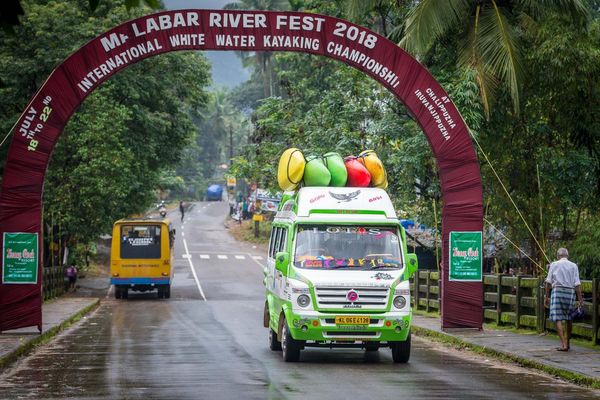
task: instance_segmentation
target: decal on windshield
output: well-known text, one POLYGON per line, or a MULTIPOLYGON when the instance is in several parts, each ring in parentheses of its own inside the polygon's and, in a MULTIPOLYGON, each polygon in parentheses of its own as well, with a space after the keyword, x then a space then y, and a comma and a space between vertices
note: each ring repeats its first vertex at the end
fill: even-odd
MULTIPOLYGON (((380 258, 375 258, 369 257, 357 259, 351 258, 337 258, 320 256, 316 257, 312 256, 304 256, 304 259, 299 260, 304 268, 326 268, 357 267, 363 267, 365 266, 374 268, 381 267, 389 267, 396 268, 400 266, 400 264, 396 259, 380 258)), ((377 279, 392 279, 391 278, 382 278, 377 279)))

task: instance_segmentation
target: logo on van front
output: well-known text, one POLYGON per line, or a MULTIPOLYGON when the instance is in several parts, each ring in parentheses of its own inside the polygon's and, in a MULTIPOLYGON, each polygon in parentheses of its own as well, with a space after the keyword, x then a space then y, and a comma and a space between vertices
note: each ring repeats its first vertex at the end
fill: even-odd
POLYGON ((359 297, 358 292, 357 292, 354 290, 349 290, 346 295, 346 299, 352 303, 358 301, 359 297))
POLYGON ((345 202, 349 202, 356 199, 360 193, 360 190, 357 190, 357 191, 345 194, 343 193, 335 193, 329 192, 330 196, 339 201, 338 202, 338 203, 345 202))

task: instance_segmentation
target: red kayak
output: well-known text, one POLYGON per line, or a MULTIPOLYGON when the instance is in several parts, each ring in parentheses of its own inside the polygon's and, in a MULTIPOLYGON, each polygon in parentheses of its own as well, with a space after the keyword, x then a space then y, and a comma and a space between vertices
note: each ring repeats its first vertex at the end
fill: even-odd
POLYGON ((351 187, 368 187, 371 180, 371 176, 369 172, 363 164, 358 161, 357 157, 353 156, 347 156, 344 160, 348 175, 346 186, 351 187))

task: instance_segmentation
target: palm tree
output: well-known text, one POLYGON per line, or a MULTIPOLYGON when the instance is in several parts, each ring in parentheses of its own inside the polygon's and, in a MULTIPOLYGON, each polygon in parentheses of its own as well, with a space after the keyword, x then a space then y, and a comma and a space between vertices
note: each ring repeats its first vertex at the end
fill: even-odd
POLYGON ((377 24, 372 25, 379 25, 377 30, 384 36, 388 36, 388 20, 390 12, 395 8, 397 8, 401 5, 398 3, 394 4, 388 0, 348 0, 345 4, 345 12, 352 22, 360 23, 364 20, 369 18, 372 13, 376 14, 377 24))
POLYGON ((461 45, 457 59, 459 66, 471 68, 475 71, 485 115, 489 119, 490 107, 494 99, 496 89, 501 85, 505 86, 509 91, 515 113, 519 113, 520 104, 520 91, 523 80, 523 72, 520 40, 523 30, 534 27, 536 23, 543 14, 552 11, 570 14, 574 22, 586 24, 590 16, 590 12, 585 0, 421 0, 410 11, 403 27, 404 34, 399 44, 405 49, 418 57, 423 55, 436 43, 459 31, 461 45))
MULTIPOLYGON (((250 54, 243 52, 236 52, 241 59, 244 66, 252 66, 259 71, 263 79, 263 88, 265 97, 269 97, 273 95, 273 87, 272 76, 273 74, 271 62, 271 52, 254 52, 250 54)), ((240 0, 242 1, 227 4, 222 8, 233 10, 263 10, 267 11, 278 10, 283 10, 289 8, 290 3, 286 0, 240 0)))

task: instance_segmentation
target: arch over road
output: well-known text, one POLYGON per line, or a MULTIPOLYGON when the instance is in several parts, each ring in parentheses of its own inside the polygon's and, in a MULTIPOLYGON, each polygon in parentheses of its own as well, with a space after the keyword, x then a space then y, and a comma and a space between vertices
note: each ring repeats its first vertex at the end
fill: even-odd
MULTIPOLYGON (((426 69, 391 41, 363 27, 329 16, 294 12, 235 11, 190 9, 157 13, 126 22, 88 42, 56 68, 32 99, 14 127, 0 194, 0 240, 4 240, 4 233, 21 232, 38 234, 38 248, 42 250, 42 198, 45 173, 54 147, 70 117, 89 94, 118 71, 140 60, 171 51, 190 50, 291 51, 330 57, 363 71, 391 91, 411 112, 426 136, 436 159, 443 199, 442 222, 443 251, 442 286, 442 327, 482 327, 482 282, 449 281, 449 234, 453 231, 482 231, 483 201, 479 163, 465 123, 447 94, 426 69)), ((37 278, 37 284, 0 284, 0 331, 27 326, 41 326, 41 278, 37 278)), ((38 276, 41 276, 41 258, 38 254, 38 276)))

